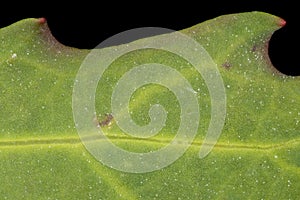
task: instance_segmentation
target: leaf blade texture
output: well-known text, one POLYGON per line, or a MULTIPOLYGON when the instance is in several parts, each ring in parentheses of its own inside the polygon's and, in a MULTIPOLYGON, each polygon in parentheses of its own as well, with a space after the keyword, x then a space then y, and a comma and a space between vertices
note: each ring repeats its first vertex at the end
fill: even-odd
POLYGON ((0 170, 0 199, 7 199, 234 199, 297 199, 300 195, 300 140, 299 136, 300 130, 300 78, 283 75, 274 68, 268 56, 268 44, 272 34, 285 23, 281 18, 267 13, 257 12, 247 12, 221 16, 180 31, 202 44, 217 65, 224 81, 227 98, 227 114, 223 131, 216 145, 207 157, 199 159, 198 153, 205 136, 210 118, 210 104, 209 93, 202 78, 183 60, 164 52, 157 54, 152 50, 137 51, 132 55, 125 56, 112 64, 112 68, 106 72, 107 81, 100 81, 96 93, 108 93, 96 100, 97 120, 103 125, 108 137, 117 145, 125 149, 138 152, 145 152, 162 148, 172 140, 174 131, 178 126, 180 110, 176 98, 171 92, 159 86, 149 85, 133 94, 134 101, 130 103, 133 120, 142 125, 149 123, 148 109, 150 105, 157 103, 163 104, 170 114, 166 122, 166 128, 152 139, 140 139, 126 135, 119 129, 113 119, 107 118, 106 114, 111 112, 109 105, 112 86, 125 71, 141 63, 156 62, 174 65, 198 90, 199 108, 201 112, 198 134, 184 155, 169 166, 160 170, 143 174, 126 173, 109 168, 98 161, 85 149, 78 136, 72 116, 72 90, 77 71, 90 50, 73 48, 62 45, 53 37, 46 23, 40 19, 24 19, 0 30, 0 170))

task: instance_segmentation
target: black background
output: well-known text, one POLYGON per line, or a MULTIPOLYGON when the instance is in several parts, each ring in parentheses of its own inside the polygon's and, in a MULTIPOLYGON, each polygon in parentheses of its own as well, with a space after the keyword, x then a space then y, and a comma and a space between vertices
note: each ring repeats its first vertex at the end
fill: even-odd
POLYGON ((161 27, 176 30, 180 30, 224 14, 252 11, 261 11, 270 13, 278 16, 282 18, 287 22, 286 26, 275 32, 270 42, 269 49, 269 55, 275 67, 280 71, 289 75, 300 75, 300 68, 296 62, 299 43, 296 27, 299 23, 298 11, 300 12, 295 0, 271 0, 229 1, 206 0, 204 1, 179 1, 175 2, 159 1, 140 1, 133 3, 126 1, 119 2, 115 1, 96 1, 92 3, 88 1, 59 2, 49 1, 43 1, 32 4, 28 2, 21 3, 13 2, 9 5, 2 7, 3 12, 0 13, 0 27, 7 26, 15 22, 25 18, 36 18, 45 17, 47 21, 52 33, 58 41, 66 45, 79 48, 90 49, 95 47, 104 40, 120 32, 139 27, 161 27))

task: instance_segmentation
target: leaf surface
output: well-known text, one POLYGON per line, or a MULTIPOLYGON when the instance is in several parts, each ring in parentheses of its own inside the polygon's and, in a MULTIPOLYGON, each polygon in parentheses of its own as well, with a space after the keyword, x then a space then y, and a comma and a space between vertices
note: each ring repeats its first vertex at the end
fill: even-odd
POLYGON ((97 123, 104 123, 103 129, 108 138, 116 145, 129 151, 138 152, 155 151, 165 146, 173 139, 180 122, 180 107, 175 95, 165 88, 151 83, 135 91, 129 104, 132 118, 137 124, 145 125, 150 122, 148 112, 152 104, 161 104, 168 112, 166 124, 159 134, 151 138, 138 138, 124 134, 112 118, 108 124, 106 114, 111 112, 110 101, 114 86, 123 74, 134 67, 144 63, 161 63, 173 67, 187 79, 195 89, 199 103, 200 117, 198 132, 192 144, 180 158, 170 165, 160 170, 141 174, 121 172, 102 164, 89 153, 81 142, 74 124, 72 109, 72 94, 77 72, 90 50, 67 47, 56 41, 43 19, 24 19, 0 30, 0 170, 0 199, 297 199, 300 195, 300 127, 300 78, 283 75, 274 68, 268 56, 268 42, 274 32, 286 23, 278 17, 263 12, 249 12, 221 16, 180 31, 194 39, 204 47, 217 65, 225 86, 226 94, 226 118, 222 133, 210 154, 201 160, 198 153, 205 137, 211 117, 210 93, 201 75, 186 60, 167 52, 150 49, 137 50, 121 57, 112 63, 97 85, 96 96, 97 123))

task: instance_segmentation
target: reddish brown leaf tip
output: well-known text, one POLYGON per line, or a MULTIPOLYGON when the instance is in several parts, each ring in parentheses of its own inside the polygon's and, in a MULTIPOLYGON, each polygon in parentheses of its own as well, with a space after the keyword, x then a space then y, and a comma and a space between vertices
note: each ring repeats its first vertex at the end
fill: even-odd
POLYGON ((38 23, 42 24, 46 23, 46 19, 44 18, 39 18, 38 21, 38 23))
POLYGON ((280 27, 284 27, 286 25, 286 21, 284 19, 280 19, 278 24, 280 27))

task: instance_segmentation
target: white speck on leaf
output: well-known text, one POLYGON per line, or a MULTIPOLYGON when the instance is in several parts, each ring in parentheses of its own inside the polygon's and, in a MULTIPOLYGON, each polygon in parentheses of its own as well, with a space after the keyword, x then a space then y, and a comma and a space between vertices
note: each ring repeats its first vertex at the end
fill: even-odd
POLYGON ((11 57, 13 59, 15 59, 17 56, 16 52, 15 54, 14 52, 11 57))

